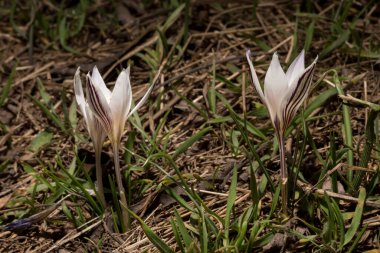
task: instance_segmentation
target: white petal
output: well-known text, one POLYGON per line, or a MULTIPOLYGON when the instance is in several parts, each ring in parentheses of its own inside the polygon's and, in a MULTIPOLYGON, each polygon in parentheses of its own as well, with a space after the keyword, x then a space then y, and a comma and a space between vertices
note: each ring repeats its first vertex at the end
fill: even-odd
POLYGON ((133 109, 128 115, 127 118, 130 116, 135 112, 145 103, 148 98, 154 87, 154 84, 151 85, 151 86, 143 97, 133 109))
POLYGON ((85 104, 86 104, 83 91, 82 84, 80 76, 80 69, 78 66, 78 70, 77 68, 74 78, 74 88, 76 99, 77 102, 83 115, 85 116, 85 104))
POLYGON ((109 103, 111 96, 111 92, 107 87, 97 67, 95 65, 92 72, 92 78, 93 84, 94 84, 100 89, 107 101, 109 103))
POLYGON ((254 85, 256 91, 259 95, 263 103, 266 104, 266 100, 263 92, 261 86, 254 68, 252 62, 250 58, 251 58, 251 54, 250 50, 247 50, 246 55, 247 60, 250 68, 250 74, 251 80, 254 85))
MULTIPOLYGON (((112 114, 114 125, 114 134, 119 135, 123 132, 124 126, 126 120, 126 116, 130 110, 132 97, 129 76, 129 68, 123 70, 119 75, 115 84, 111 97, 110 103, 110 107, 112 114)), ((121 136, 117 136, 118 138, 121 136)))
POLYGON ((93 113, 97 118, 102 125, 104 130, 109 134, 111 135, 113 122, 112 121, 112 113, 108 103, 104 95, 98 86, 94 84, 92 79, 90 75, 87 75, 87 79, 88 83, 87 88, 87 92, 88 104, 90 108, 93 113))
POLYGON ((268 108, 271 116, 272 122, 274 122, 276 117, 279 118, 276 120, 281 120, 281 116, 282 112, 281 103, 287 92, 288 88, 287 79, 285 74, 279 62, 278 58, 277 53, 274 53, 271 63, 265 77, 264 86, 264 94, 266 98, 268 108))
POLYGON ((303 73, 305 69, 304 56, 304 50, 301 51, 301 52, 295 59, 289 67, 286 73, 287 81, 288 79, 288 84, 289 86, 293 84, 293 81, 297 78, 303 73))

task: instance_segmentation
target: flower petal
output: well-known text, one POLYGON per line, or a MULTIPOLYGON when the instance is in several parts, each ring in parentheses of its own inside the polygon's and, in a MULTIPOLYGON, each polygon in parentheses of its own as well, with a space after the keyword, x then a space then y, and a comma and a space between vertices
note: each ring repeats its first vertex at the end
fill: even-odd
POLYGON ((283 100, 284 114, 283 113, 284 123, 285 127, 289 125, 294 117, 298 109, 306 97, 310 88, 312 83, 312 79, 318 57, 314 61, 309 67, 305 69, 301 76, 296 80, 295 79, 295 84, 292 85, 286 96, 286 99, 283 100))
POLYGON ((250 50, 247 50, 246 55, 247 60, 250 68, 250 73, 251 81, 254 85, 256 91, 259 95, 263 103, 266 104, 266 100, 263 92, 261 86, 254 68, 252 62, 250 58, 251 58, 251 54, 250 50))
POLYGON ((282 122, 277 122, 283 120, 280 117, 282 113, 281 103, 285 96, 287 92, 288 88, 287 79, 285 74, 279 62, 277 53, 274 53, 271 63, 265 77, 264 84, 264 95, 265 95, 272 122, 281 125, 282 122))
POLYGON ((98 146, 97 148, 101 149, 101 146, 103 143, 106 136, 106 134, 101 124, 97 118, 95 117, 88 104, 86 104, 85 107, 86 114, 88 115, 88 126, 87 124, 89 134, 94 144, 94 146, 98 146))
POLYGON ((85 109, 85 104, 86 104, 81 80, 80 75, 80 67, 78 67, 74 76, 74 88, 76 99, 77 102, 84 117, 86 117, 85 114, 86 114, 85 109))
POLYGON ((91 110, 97 118, 102 125, 104 130, 109 134, 111 134, 112 130, 112 113, 107 101, 104 95, 98 86, 94 84, 93 80, 89 74, 87 74, 87 93, 88 103, 91 110))
POLYGON ((140 101, 138 103, 128 115, 127 118, 129 117, 135 112, 145 103, 148 98, 154 87, 154 84, 151 85, 151 86, 140 101))
POLYGON ((119 138, 123 130, 126 119, 126 115, 127 115, 129 111, 131 106, 132 98, 131 88, 129 76, 129 68, 122 71, 119 75, 115 84, 111 97, 110 103, 109 105, 112 112, 113 121, 114 125, 114 130, 115 138, 119 138))
POLYGON ((293 81, 297 78, 303 73, 305 69, 304 56, 304 50, 302 50, 300 54, 297 56, 289 67, 286 73, 287 81, 288 79, 288 84, 289 86, 293 84, 293 81))
POLYGON ((97 67, 95 65, 92 72, 92 78, 93 84, 99 88, 103 94, 107 101, 109 103, 111 96, 111 92, 107 87, 97 67))

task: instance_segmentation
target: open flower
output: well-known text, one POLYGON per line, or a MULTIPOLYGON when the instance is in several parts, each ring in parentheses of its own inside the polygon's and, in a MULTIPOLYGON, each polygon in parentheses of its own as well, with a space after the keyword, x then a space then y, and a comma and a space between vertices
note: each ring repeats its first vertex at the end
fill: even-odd
POLYGON ((306 97, 310 88, 313 74, 318 57, 314 61, 314 62, 305 69, 304 56, 304 50, 299 54, 289 67, 286 73, 283 70, 278 59, 277 53, 274 53, 271 63, 265 77, 264 84, 264 89, 263 91, 250 58, 250 51, 248 50, 246 54, 247 60, 249 64, 252 82, 262 101, 268 109, 271 120, 275 128, 283 134, 296 114, 297 111, 306 97))
POLYGON ((76 99, 78 105, 85 120, 86 126, 93 144, 95 151, 96 166, 97 188, 99 195, 103 205, 105 205, 104 191, 103 186, 103 180, 101 164, 101 154, 102 146, 104 142, 106 135, 101 124, 92 112, 85 98, 82 86, 80 75, 80 68, 78 68, 75 74, 74 79, 74 87, 76 99))
POLYGON ((247 60, 250 68, 251 78, 253 84, 262 101, 268 109, 272 123, 275 129, 275 133, 278 139, 280 154, 280 168, 282 203, 283 212, 287 217, 288 187, 287 188, 288 177, 285 154, 284 135, 287 128, 296 114, 297 111, 305 99, 311 86, 313 74, 318 57, 305 70, 304 55, 304 50, 299 54, 289 67, 285 74, 279 62, 277 53, 274 53, 271 63, 265 77, 264 84, 264 90, 262 89, 251 60, 249 49, 246 54, 247 60))

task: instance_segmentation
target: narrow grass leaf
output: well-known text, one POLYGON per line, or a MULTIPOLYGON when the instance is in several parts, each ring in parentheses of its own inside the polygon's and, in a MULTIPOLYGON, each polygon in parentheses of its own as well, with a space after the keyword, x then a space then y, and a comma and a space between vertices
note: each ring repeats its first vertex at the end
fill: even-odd
POLYGON ((306 52, 307 51, 310 49, 313 39, 315 25, 315 21, 314 18, 308 26, 306 30, 306 35, 305 42, 304 46, 306 52))
POLYGON ((37 77, 36 82, 37 80, 37 85, 39 93, 42 99, 45 104, 50 106, 51 100, 51 96, 47 93, 45 88, 40 78, 37 77))
POLYGON ((200 227, 201 235, 201 252, 204 253, 209 253, 208 248, 208 233, 206 224, 205 219, 205 215, 203 209, 201 209, 201 229, 200 227))
POLYGON ((193 240, 192 238, 188 232, 186 228, 183 220, 176 209, 174 209, 174 213, 177 221, 177 224, 179 231, 180 234, 187 249, 191 246, 193 240))
POLYGON ((69 111, 69 119, 70 125, 72 129, 76 129, 78 120, 77 114, 76 110, 77 112, 77 104, 75 100, 73 100, 70 106, 69 111))
MULTIPOLYGON (((349 108, 347 105, 343 104, 342 106, 343 122, 343 132, 345 144, 350 148, 354 147, 353 146, 352 132, 351 119, 350 115, 349 108)), ((334 83, 336 86, 337 91, 339 95, 344 95, 343 89, 340 83, 337 73, 335 73, 334 76, 334 83)), ((347 161, 349 165, 353 165, 354 158, 352 149, 351 151, 350 149, 347 154, 348 156, 348 161, 347 161)), ((352 180, 352 172, 350 169, 348 172, 349 181, 351 182, 352 180)))
POLYGON ((172 228, 173 233, 176 241, 176 244, 179 248, 181 252, 182 253, 186 253, 185 250, 181 237, 179 233, 178 228, 176 224, 176 223, 173 218, 170 218, 169 222, 172 228))
POLYGON ((47 117, 49 119, 64 133, 68 132, 67 131, 65 128, 65 127, 60 118, 54 113, 50 111, 47 107, 47 106, 34 97, 28 94, 28 95, 32 100, 34 104, 38 106, 47 117))
POLYGON ((139 222, 145 234, 148 238, 157 248, 160 252, 167 253, 174 253, 174 252, 165 242, 161 240, 153 230, 137 215, 133 212, 128 209, 129 213, 139 222))
POLYGON ((341 252, 343 250, 344 242, 345 230, 344 223, 344 219, 342 214, 340 210, 338 205, 334 199, 331 199, 331 206, 334 212, 336 219, 336 231, 339 235, 339 250, 337 251, 341 252))
POLYGON ((211 127, 207 127, 203 129, 197 132, 197 133, 190 137, 178 147, 172 156, 172 159, 175 160, 178 156, 184 152, 197 141, 199 140, 207 133, 213 128, 211 127))
MULTIPOLYGON (((355 238, 354 242, 353 243, 347 252, 347 253, 358 252, 357 250, 356 252, 356 247, 357 247, 362 237, 367 230, 368 226, 369 225, 365 225, 355 238)), ((372 253, 378 253, 379 251, 377 250, 372 253)), ((369 253, 368 251, 367 253, 369 253)))
POLYGON ((320 59, 322 59, 329 55, 332 51, 342 46, 348 39, 351 33, 352 32, 348 29, 340 33, 340 34, 338 38, 329 44, 327 44, 325 48, 321 51, 320 55, 320 59))
POLYGON ((347 231, 345 235, 344 245, 347 245, 354 237, 360 225, 362 217, 364 205, 366 197, 366 191, 364 187, 360 187, 357 205, 355 209, 355 214, 353 218, 350 226, 347 231))
POLYGON ((270 211, 268 215, 268 219, 270 219, 274 212, 277 206, 279 199, 281 187, 281 185, 280 183, 277 187, 275 192, 272 198, 272 202, 270 211))
POLYGON ((215 52, 212 53, 214 53, 213 57, 212 74, 212 80, 211 87, 208 91, 208 100, 210 107, 211 111, 215 116, 216 112, 216 102, 215 85, 216 74, 215 57, 215 52))
POLYGON ((14 65, 10 74, 5 85, 2 89, 2 91, 0 95, 0 107, 2 107, 7 101, 9 93, 11 89, 11 88, 14 78, 16 71, 16 65, 14 65))
POLYGON ((41 132, 31 141, 30 147, 29 145, 29 150, 35 153, 37 153, 41 149, 51 143, 51 141, 53 138, 53 134, 49 132, 45 131, 41 132))
MULTIPOLYGON (((370 160, 373 147, 373 145, 376 139, 375 128, 375 122, 377 122, 377 118, 379 111, 371 110, 369 114, 365 131, 365 143, 363 152, 361 154, 361 158, 359 164, 360 167, 367 167, 370 160)), ((365 173, 364 171, 359 171, 355 174, 353 182, 353 191, 356 191, 359 187, 362 181, 363 177, 365 173)))
POLYGON ((229 234, 230 224, 230 220, 232 209, 233 208, 236 197, 237 176, 237 171, 236 166, 235 164, 233 171, 233 175, 231 180, 231 184, 229 190, 226 209, 226 215, 224 221, 224 241, 223 243, 224 247, 230 246, 229 245, 229 234))
POLYGON ((185 5, 184 3, 179 6, 178 6, 176 10, 174 10, 172 14, 167 18, 165 23, 159 29, 164 33, 165 33, 167 29, 171 27, 178 19, 178 18, 182 16, 182 11, 185 7, 185 5))

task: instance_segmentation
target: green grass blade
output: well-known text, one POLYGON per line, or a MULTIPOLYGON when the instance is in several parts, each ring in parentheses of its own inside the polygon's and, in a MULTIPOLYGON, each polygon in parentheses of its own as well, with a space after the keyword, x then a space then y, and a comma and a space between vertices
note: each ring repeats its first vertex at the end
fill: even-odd
POLYGON ((165 242, 161 240, 153 230, 137 215, 133 212, 128 209, 129 213, 139 222, 145 234, 151 242, 155 245, 158 250, 163 253, 174 253, 174 252, 165 242))
POLYGON ((201 213, 201 225, 200 229, 201 235, 201 252, 204 253, 209 253, 208 248, 208 233, 206 224, 205 219, 205 215, 203 209, 202 209, 200 213, 201 213))
MULTIPOLYGON (((347 105, 343 104, 342 106, 343 122, 343 132, 345 144, 347 146, 351 149, 353 146, 352 132, 351 119, 349 109, 347 105)), ((339 95, 344 95, 343 89, 340 83, 337 73, 335 73, 334 76, 334 82, 336 86, 337 91, 339 95)), ((347 154, 348 161, 347 161, 349 165, 353 165, 354 158, 353 151, 354 150, 349 150, 347 154)), ((349 182, 353 181, 352 180, 352 171, 350 170, 349 169, 348 174, 349 182)))
POLYGON ((177 148, 172 157, 173 160, 175 160, 178 156, 184 152, 197 141, 200 139, 212 129, 212 127, 207 127, 203 129, 197 132, 197 133, 190 137, 177 148))
POLYGON ((177 222, 178 229, 180 234, 187 249, 191 246, 193 240, 189 233, 188 232, 186 228, 183 220, 175 208, 174 211, 174 212, 177 222))
POLYGON ((34 97, 28 94, 29 98, 31 98, 35 105, 37 105, 48 118, 49 119, 64 133, 67 133, 67 130, 66 130, 64 125, 59 117, 54 113, 49 110, 45 104, 44 104, 34 97))
POLYGON ((224 238, 223 243, 224 247, 230 246, 229 245, 229 237, 230 221, 231 213, 236 197, 237 176, 237 171, 236 166, 234 166, 232 180, 231 178, 231 183, 228 196, 226 210, 226 214, 224 222, 224 238))
POLYGON ((13 82, 16 71, 16 65, 14 65, 10 74, 7 80, 6 84, 3 88, 0 97, 0 107, 2 107, 6 102, 8 98, 9 93, 13 82))
POLYGON ((358 201, 353 218, 350 226, 347 231, 345 235, 344 245, 347 245, 354 237, 360 225, 363 213, 363 210, 366 197, 366 192, 365 188, 361 187, 360 187, 358 199, 358 201))
MULTIPOLYGON (((371 156, 371 152, 373 148, 374 141, 376 140, 375 129, 374 127, 379 111, 371 110, 368 118, 365 133, 365 144, 364 149, 361 155, 361 158, 359 164, 360 167, 367 167, 369 160, 370 162, 371 156)), ((365 172, 363 171, 358 171, 355 175, 353 182, 353 191, 356 191, 359 187, 362 181, 365 172)))
POLYGON ((181 253, 185 253, 185 249, 183 245, 183 243, 181 237, 179 233, 178 227, 177 227, 176 223, 173 218, 170 218, 169 222, 172 228, 173 233, 176 241, 176 243, 179 248, 181 252, 181 253))

